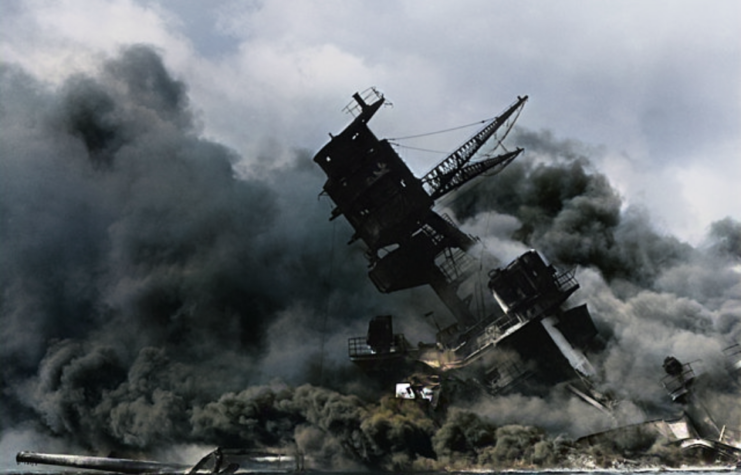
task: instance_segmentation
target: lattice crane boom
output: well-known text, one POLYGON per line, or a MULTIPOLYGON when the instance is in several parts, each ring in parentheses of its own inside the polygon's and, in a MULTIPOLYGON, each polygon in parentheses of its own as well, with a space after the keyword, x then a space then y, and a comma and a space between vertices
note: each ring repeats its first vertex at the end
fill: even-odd
POLYGON ((463 185, 483 173, 488 172, 492 175, 499 173, 517 157, 523 150, 521 147, 516 150, 490 158, 468 164, 463 167, 437 188, 432 191, 430 195, 433 200, 440 198, 449 192, 463 185))
MULTIPOLYGON (((442 161, 422 178, 422 182, 428 192, 433 199, 444 195, 473 178, 470 168, 465 174, 466 180, 461 180, 458 176, 478 150, 514 115, 519 113, 529 96, 521 97, 499 116, 493 119, 467 141, 442 161)), ((506 135, 514 124, 512 121, 507 128, 506 135)), ((484 168, 479 173, 488 170, 484 168)), ((494 163, 491 167, 497 166, 494 163)))

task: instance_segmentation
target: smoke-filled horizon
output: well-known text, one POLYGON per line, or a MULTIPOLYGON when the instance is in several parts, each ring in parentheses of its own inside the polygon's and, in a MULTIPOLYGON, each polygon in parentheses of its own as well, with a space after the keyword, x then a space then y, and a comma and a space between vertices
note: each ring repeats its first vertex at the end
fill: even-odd
MULTIPOLYGON (((134 45, 102 63, 95 74, 71 76, 57 88, 43 84, 15 65, 0 65, 0 227, 2 358, 2 440, 37 440, 96 453, 153 453, 184 444, 269 445, 294 443, 331 466, 371 465, 386 467, 431 467, 438 463, 503 463, 532 446, 531 460, 545 463, 556 456, 551 436, 575 437, 616 423, 559 392, 548 398, 513 396, 482 400, 470 407, 454 408, 442 422, 388 399, 346 361, 346 338, 363 334, 370 316, 393 313, 398 327, 414 342, 433 336, 435 327, 422 315, 444 309, 426 289, 381 296, 370 283, 360 245, 346 246, 352 230, 340 219, 328 223, 330 203, 318 197, 324 177, 311 160, 312 151, 297 149, 289 137, 259 157, 245 157, 201 135, 197 106, 190 103, 186 84, 173 78, 154 49, 134 45), (478 436, 459 434, 465 421, 482 426, 478 436), (249 175, 235 171, 244 159, 260 164, 249 175), (272 166, 270 153, 293 156, 286 165, 272 166)), ((526 147, 526 155, 500 174, 462 192, 446 207, 465 230, 480 237, 488 252, 504 265, 526 248, 536 248, 557 266, 578 266, 581 289, 573 299, 586 302, 607 345, 605 351, 591 356, 600 370, 602 389, 623 401, 618 412, 626 423, 671 411, 660 385, 661 363, 668 354, 696 363, 714 382, 708 401, 737 426, 741 420, 739 405, 727 404, 728 378, 722 363, 722 348, 741 339, 741 224, 733 217, 714 223, 703 247, 695 247, 655 230, 646 211, 626 206, 608 178, 591 166, 588 147, 527 129, 526 123, 512 134, 512 144, 526 147)))

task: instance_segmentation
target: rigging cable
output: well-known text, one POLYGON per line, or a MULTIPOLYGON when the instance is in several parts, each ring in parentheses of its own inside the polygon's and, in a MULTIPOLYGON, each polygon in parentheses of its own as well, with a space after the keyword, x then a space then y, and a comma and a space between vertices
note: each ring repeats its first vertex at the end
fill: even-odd
POLYGON ((405 149, 420 151, 439 154, 446 154, 449 152, 416 147, 414 147, 402 145, 395 142, 391 142, 389 141, 388 143, 393 146, 398 148, 405 149))
POLYGON ((494 119, 485 119, 472 123, 441 130, 437 131, 419 134, 401 137, 386 139, 389 141, 397 141, 410 139, 429 136, 448 132, 463 129, 469 127, 486 123, 494 119))
MULTIPOLYGON (((507 120, 505 124, 506 128, 505 132, 500 138, 495 134, 494 138, 496 139, 497 143, 493 149, 487 153, 484 159, 486 158, 500 147, 506 151, 508 149, 504 146, 503 142, 514 127, 514 125, 521 114, 522 108, 519 108, 514 116, 507 120)), ((454 203, 462 196, 461 192, 444 195, 436 204, 436 206, 450 207, 454 203)), ((460 189, 464 189, 471 190, 481 185, 486 180, 474 180, 463 185, 460 189)), ((498 174, 501 170, 492 174, 485 172, 480 175, 482 177, 489 177, 498 174)))

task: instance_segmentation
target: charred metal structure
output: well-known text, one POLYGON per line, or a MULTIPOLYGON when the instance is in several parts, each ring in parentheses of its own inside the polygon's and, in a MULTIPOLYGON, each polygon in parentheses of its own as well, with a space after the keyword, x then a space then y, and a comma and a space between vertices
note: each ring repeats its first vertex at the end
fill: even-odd
MULTIPOLYGON (((594 371, 585 356, 585 351, 594 343, 597 333, 585 305, 564 311, 563 304, 578 287, 573 270, 562 272, 549 265, 538 252, 529 251, 504 268, 492 270, 488 276, 477 274, 478 260, 470 252, 479 241, 460 230, 451 218, 435 211, 435 201, 485 173, 489 177, 500 172, 523 152, 521 148, 499 153, 503 142, 529 98, 519 97, 499 115, 489 120, 474 134, 423 177, 416 178, 387 139, 377 139, 367 124, 385 102, 384 96, 373 88, 362 94, 356 93, 347 109, 355 119, 319 151, 313 159, 328 176, 322 191, 336 204, 329 219, 344 215, 355 231, 349 243, 360 240, 364 243, 369 264, 369 278, 380 292, 388 293, 425 285, 430 286, 449 310, 455 322, 439 330, 435 343, 413 346, 400 334, 393 333, 391 316, 378 316, 371 319, 367 336, 350 338, 348 343, 351 360, 370 372, 391 378, 398 377, 398 369, 403 368, 410 373, 435 374, 457 385, 474 386, 492 394, 515 390, 537 390, 538 386, 574 379, 579 387, 573 386, 576 393, 601 407, 600 396, 589 395, 594 371), (474 309, 471 303, 474 297, 470 289, 488 288, 488 300, 500 304, 474 309), (387 367, 397 370, 390 375, 387 367), (489 281, 480 286, 482 278, 489 281)), ((436 391, 445 386, 436 379, 429 387, 436 391)), ((400 383, 409 388, 415 387, 411 380, 400 383)))
MULTIPOLYGON (((365 244, 370 278, 380 292, 388 293, 428 284, 447 307, 456 322, 438 331, 435 343, 411 345, 402 334, 394 333, 391 315, 376 316, 370 321, 367 336, 349 338, 349 359, 388 383, 406 370, 405 381, 396 380, 396 398, 417 400, 433 407, 460 388, 478 388, 491 395, 512 392, 544 393, 560 382, 575 395, 603 412, 610 414, 616 402, 594 390, 598 375, 586 356, 601 345, 599 335, 585 304, 568 309, 566 302, 579 287, 573 270, 559 271, 534 249, 526 252, 507 265, 487 272, 485 285, 466 285, 482 276, 475 271, 477 260, 470 252, 478 240, 462 232, 451 219, 434 210, 436 200, 486 172, 488 177, 497 173, 518 157, 522 149, 495 155, 528 98, 520 97, 420 179, 415 177, 388 141, 377 139, 367 124, 386 100, 373 88, 363 94, 354 94, 354 103, 347 108, 356 118, 316 154, 314 160, 328 176, 323 190, 336 205, 329 219, 344 215, 355 231, 349 243, 359 239, 365 244), (486 288, 493 305, 483 312, 472 307, 471 288, 486 288), (496 143, 488 154, 478 153, 490 140, 496 143)), ((682 409, 679 416, 632 425, 585 437, 578 442, 587 445, 632 434, 660 437, 686 451, 700 451, 705 458, 721 462, 741 463, 741 433, 716 422, 695 394, 696 376, 691 366, 669 355, 664 362, 665 377, 661 381, 670 399, 682 409)), ((736 343, 724 350, 729 372, 738 381, 741 370, 741 347, 736 343)))
POLYGON ((528 97, 521 97, 503 113, 484 127, 421 179, 415 177, 387 140, 379 140, 368 127, 368 122, 386 100, 373 89, 370 96, 353 95, 356 105, 347 109, 357 113, 355 119, 316 154, 314 160, 328 176, 323 190, 336 204, 330 219, 343 215, 355 230, 350 242, 360 239, 364 242, 370 266, 369 276, 379 291, 386 293, 429 284, 465 328, 477 322, 465 303, 457 295, 457 289, 470 272, 471 259, 464 253, 476 243, 474 239, 462 232, 447 218, 433 211, 434 201, 485 172, 494 173, 500 171, 521 153, 521 149, 471 162, 472 158, 491 137, 522 109, 528 97), (376 97, 373 102, 367 103, 368 97, 376 97))

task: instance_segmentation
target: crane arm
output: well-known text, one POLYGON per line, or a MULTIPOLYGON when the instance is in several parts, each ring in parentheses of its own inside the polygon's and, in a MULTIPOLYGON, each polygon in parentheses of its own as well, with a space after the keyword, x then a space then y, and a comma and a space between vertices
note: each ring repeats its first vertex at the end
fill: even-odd
POLYGON ((432 191, 430 196, 434 200, 461 186, 469 181, 482 174, 488 172, 492 175, 499 173, 517 157, 523 150, 521 147, 516 150, 494 157, 469 164, 461 168, 446 180, 444 184, 432 191))
MULTIPOLYGON (((422 182, 431 196, 441 196, 455 188, 448 185, 466 165, 480 148, 514 115, 523 107, 528 98, 528 96, 521 97, 499 116, 493 119, 467 141, 442 161, 422 178, 422 182)), ((512 122, 506 132, 513 126, 512 122)))

